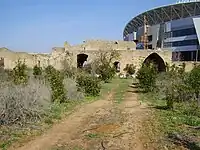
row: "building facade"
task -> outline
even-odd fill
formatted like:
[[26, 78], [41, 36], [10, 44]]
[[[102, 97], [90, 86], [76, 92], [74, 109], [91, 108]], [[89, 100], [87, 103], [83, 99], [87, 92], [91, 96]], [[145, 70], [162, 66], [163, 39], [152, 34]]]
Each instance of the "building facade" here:
[[125, 41], [135, 41], [140, 48], [144, 38], [144, 34], [147, 33], [147, 41], [148, 49], [168, 49], [172, 50], [172, 60], [175, 61], [181, 60], [184, 61], [189, 61], [200, 60], [200, 54], [198, 51], [199, 47], [200, 33], [200, 1], [189, 1], [187, 2], [178, 3], [171, 5], [165, 6], [153, 9], [140, 14], [132, 19], [126, 26], [124, 30], [123, 37]]

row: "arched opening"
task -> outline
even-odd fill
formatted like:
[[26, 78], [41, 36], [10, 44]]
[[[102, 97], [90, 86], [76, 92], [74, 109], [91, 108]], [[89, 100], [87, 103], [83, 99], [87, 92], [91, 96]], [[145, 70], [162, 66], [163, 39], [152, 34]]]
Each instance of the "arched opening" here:
[[143, 64], [147, 64], [152, 63], [154, 64], [158, 72], [165, 72], [166, 70], [166, 68], [164, 60], [156, 53], [153, 53], [151, 54], [147, 57], [143, 63]]
[[82, 68], [85, 62], [87, 61], [88, 55], [84, 54], [78, 54], [77, 57], [77, 68]]
[[120, 62], [116, 61], [113, 63], [113, 64], [116, 71], [116, 72], [120, 72]]

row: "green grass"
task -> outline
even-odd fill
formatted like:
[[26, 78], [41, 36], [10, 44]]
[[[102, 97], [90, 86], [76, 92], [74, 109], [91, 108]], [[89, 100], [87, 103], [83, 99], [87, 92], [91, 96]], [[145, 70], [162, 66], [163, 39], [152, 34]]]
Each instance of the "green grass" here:
[[144, 102], [148, 103], [149, 105], [154, 107], [153, 109], [155, 117], [155, 124], [159, 124], [158, 125], [160, 132], [166, 135], [173, 133], [177, 133], [184, 134], [190, 136], [200, 136], [200, 131], [188, 127], [195, 126], [200, 126], [200, 111], [193, 102], [187, 103], [174, 103], [174, 110], [168, 110], [164, 109], [166, 105], [166, 104], [165, 100], [161, 100], [156, 94], [152, 93], [142, 93], [144, 94], [140, 94], [140, 99]]
[[113, 98], [116, 103], [121, 103], [125, 97], [125, 93], [127, 92], [128, 87], [132, 82], [134, 80], [130, 79], [119, 79], [119, 84], [116, 90], [115, 89], [114, 97]]

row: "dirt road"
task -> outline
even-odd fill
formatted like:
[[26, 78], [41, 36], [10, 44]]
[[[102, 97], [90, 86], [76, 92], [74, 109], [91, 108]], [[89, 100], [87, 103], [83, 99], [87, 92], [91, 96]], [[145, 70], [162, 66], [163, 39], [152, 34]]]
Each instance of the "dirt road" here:
[[89, 104], [84, 105], [71, 115], [60, 123], [54, 126], [43, 135], [38, 137], [34, 140], [27, 143], [22, 147], [18, 148], [13, 148], [19, 150], [59, 150], [108, 150], [141, 150], [146, 149], [144, 145], [142, 129], [144, 128], [144, 120], [148, 118], [149, 114], [149, 109], [138, 101], [136, 92], [134, 94], [133, 88], [129, 88], [126, 93], [124, 99], [121, 103], [116, 103], [113, 95], [115, 94], [114, 92], [110, 93], [105, 100], [99, 100]]

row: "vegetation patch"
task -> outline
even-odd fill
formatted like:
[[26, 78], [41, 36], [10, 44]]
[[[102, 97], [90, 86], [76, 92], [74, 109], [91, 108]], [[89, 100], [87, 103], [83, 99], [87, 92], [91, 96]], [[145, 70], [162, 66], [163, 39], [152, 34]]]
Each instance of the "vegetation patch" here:
[[101, 135], [96, 133], [90, 133], [86, 135], [85, 136], [90, 139], [99, 138], [101, 137]]
[[[200, 111], [199, 106], [200, 108], [199, 101], [199, 84], [198, 84], [200, 80], [199, 76], [200, 74], [200, 70], [199, 66], [195, 66], [191, 72], [185, 72], [185, 65], [177, 67], [174, 65], [167, 68], [167, 72], [161, 73], [156, 76], [156, 80], [154, 88], [150, 92], [144, 93], [140, 93], [140, 99], [150, 105], [153, 111], [154, 121], [151, 128], [157, 128], [159, 133], [157, 136], [158, 138], [160, 134], [164, 138], [173, 143], [169, 143], [165, 145], [171, 150], [173, 146], [178, 149], [177, 146], [182, 146], [189, 149], [200, 149], [199, 145], [200, 143]], [[160, 143], [162, 143], [167, 140], [162, 139]]]
[[56, 70], [53, 66], [49, 66], [43, 70], [43, 69], [38, 66], [34, 66], [33, 70], [29, 70], [23, 62], [19, 60], [13, 70], [2, 70], [1, 73], [3, 75], [1, 79], [0, 90], [1, 95], [0, 100], [0, 148], [6, 149], [14, 143], [19, 146], [21, 142], [22, 143], [27, 142], [29, 139], [41, 134], [47, 129], [67, 115], [71, 113], [75, 106], [84, 103], [90, 102], [102, 98], [110, 92], [115, 86], [119, 79], [114, 79], [109, 83], [104, 83], [99, 79], [91, 74], [84, 72], [73, 72], [73, 77], [70, 77], [69, 74], [71, 70], [68, 71], [68, 75], [65, 75], [66, 71], [64, 72]]

